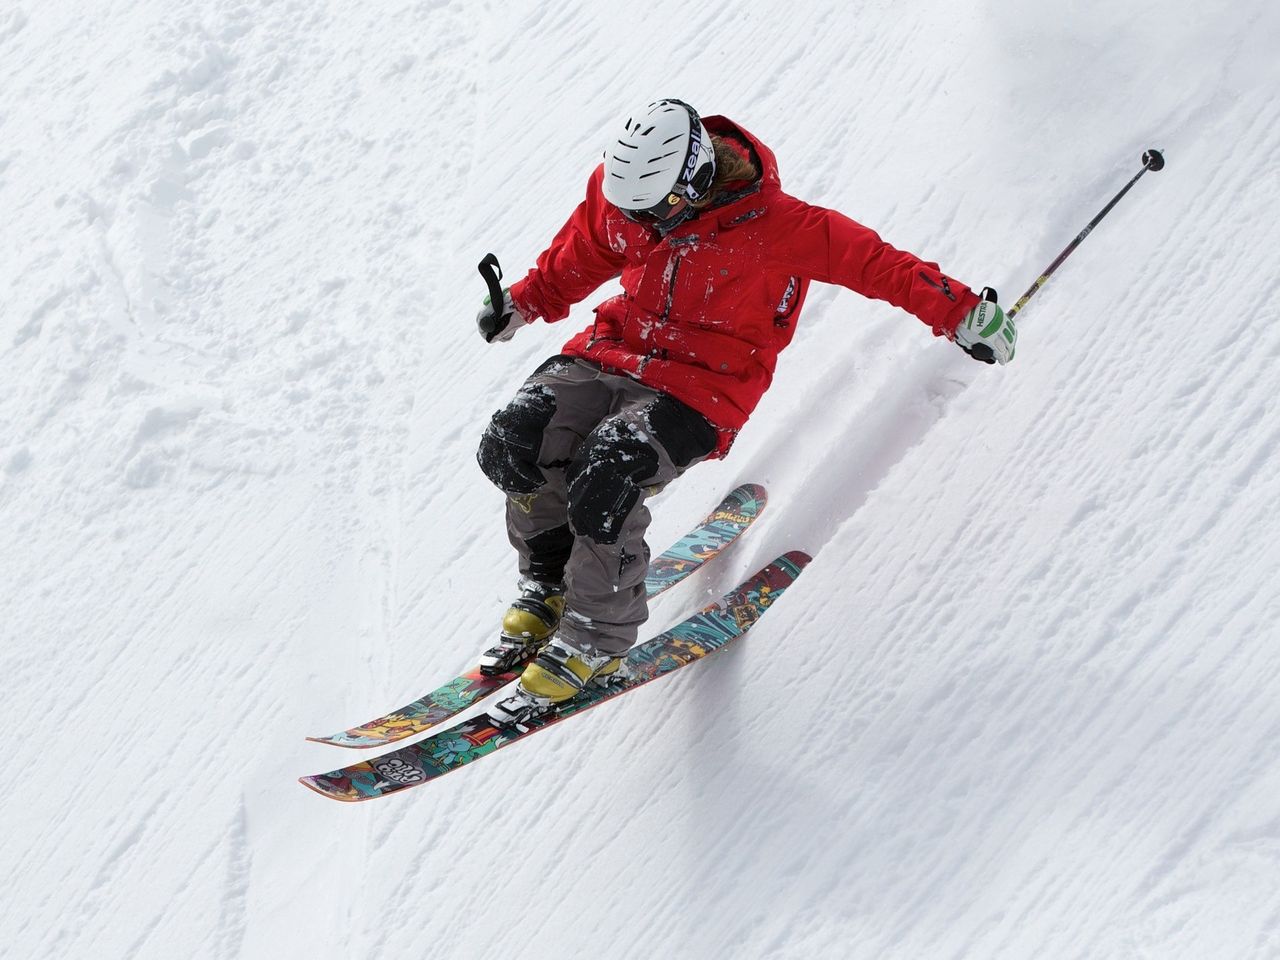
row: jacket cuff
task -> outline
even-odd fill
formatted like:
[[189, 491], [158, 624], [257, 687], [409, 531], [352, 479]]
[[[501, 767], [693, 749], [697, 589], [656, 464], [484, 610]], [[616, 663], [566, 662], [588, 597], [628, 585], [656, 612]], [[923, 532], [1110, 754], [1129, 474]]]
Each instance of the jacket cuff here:
[[511, 284], [510, 290], [512, 302], [523, 317], [530, 323], [544, 318], [544, 313], [530, 299], [531, 291], [528, 276]]
[[950, 340], [954, 340], [956, 330], [965, 317], [980, 301], [980, 297], [970, 289], [960, 299], [959, 303], [947, 315], [941, 322], [933, 325], [932, 330], [935, 336], [944, 337]]

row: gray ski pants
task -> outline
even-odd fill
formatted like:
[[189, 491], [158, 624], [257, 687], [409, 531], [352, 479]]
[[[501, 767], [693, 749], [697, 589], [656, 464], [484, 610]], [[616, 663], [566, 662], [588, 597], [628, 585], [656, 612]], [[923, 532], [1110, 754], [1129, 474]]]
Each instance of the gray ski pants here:
[[518, 554], [520, 575], [546, 583], [565, 582], [566, 610], [559, 633], [568, 642], [591, 653], [620, 655], [632, 646], [648, 612], [644, 582], [650, 554], [644, 536], [652, 518], [644, 500], [717, 449], [717, 432], [704, 417], [678, 400], [624, 376], [607, 373], [589, 361], [561, 356], [546, 361], [524, 384], [509, 405], [496, 413], [482, 438], [477, 456], [483, 472], [507, 495], [506, 514], [509, 537]]

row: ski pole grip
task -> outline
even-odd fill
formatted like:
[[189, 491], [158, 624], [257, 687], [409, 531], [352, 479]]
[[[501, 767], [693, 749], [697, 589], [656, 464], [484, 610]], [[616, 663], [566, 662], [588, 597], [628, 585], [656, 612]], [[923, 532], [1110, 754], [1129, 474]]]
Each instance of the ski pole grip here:
[[490, 302], [494, 309], [492, 316], [484, 319], [480, 324], [481, 331], [489, 338], [498, 332], [501, 319], [504, 297], [500, 282], [502, 273], [498, 259], [491, 251], [479, 262], [478, 269], [480, 274], [488, 286]]

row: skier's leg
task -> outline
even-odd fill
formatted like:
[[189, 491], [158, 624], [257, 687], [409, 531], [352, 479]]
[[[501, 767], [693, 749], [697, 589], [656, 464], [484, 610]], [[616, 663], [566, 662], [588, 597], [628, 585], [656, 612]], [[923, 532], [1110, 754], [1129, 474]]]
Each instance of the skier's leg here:
[[508, 672], [526, 662], [558, 627], [565, 604], [563, 581], [574, 538], [568, 524], [565, 468], [588, 433], [610, 409], [611, 393], [600, 381], [599, 367], [567, 357], [552, 357], [536, 370], [509, 405], [495, 414], [481, 441], [477, 457], [483, 471], [506, 495], [507, 534], [518, 555], [520, 573], [519, 594], [504, 615], [498, 640], [479, 657], [480, 671], [492, 675]]
[[634, 644], [640, 626], [647, 618], [647, 600], [644, 582], [650, 553], [644, 539], [651, 517], [644, 498], [711, 454], [717, 446], [717, 432], [704, 417], [680, 401], [631, 381], [621, 388], [628, 397], [621, 410], [594, 429], [579, 448], [567, 471], [568, 519], [576, 538], [566, 571], [567, 610], [558, 635], [572, 647], [599, 655], [619, 656]]
[[561, 583], [574, 539], [568, 523], [565, 469], [588, 433], [609, 410], [610, 393], [599, 381], [600, 371], [592, 365], [559, 355], [546, 361], [530, 376], [507, 406], [495, 414], [482, 437], [477, 456], [482, 472], [507, 495], [506, 510], [508, 536], [518, 555], [521, 576], [545, 584]]

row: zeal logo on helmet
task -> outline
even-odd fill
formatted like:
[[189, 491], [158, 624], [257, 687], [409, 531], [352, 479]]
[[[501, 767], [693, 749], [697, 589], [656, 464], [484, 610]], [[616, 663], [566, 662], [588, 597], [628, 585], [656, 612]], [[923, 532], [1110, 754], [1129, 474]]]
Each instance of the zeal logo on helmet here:
[[[687, 184], [691, 183], [697, 171], [697, 167], [700, 159], [699, 155], [701, 149], [703, 129], [700, 120], [696, 126], [691, 126], [689, 137], [690, 141], [683, 179]], [[714, 154], [712, 154], [712, 170], [714, 176]], [[692, 114], [692, 108], [688, 108]]]
[[690, 202], [700, 200], [710, 188], [715, 178], [715, 156], [710, 135], [696, 111], [682, 101], [666, 98], [628, 116], [621, 133], [605, 151], [605, 173], [602, 187], [605, 198], [631, 220], [650, 224], [664, 234], [696, 214]]

